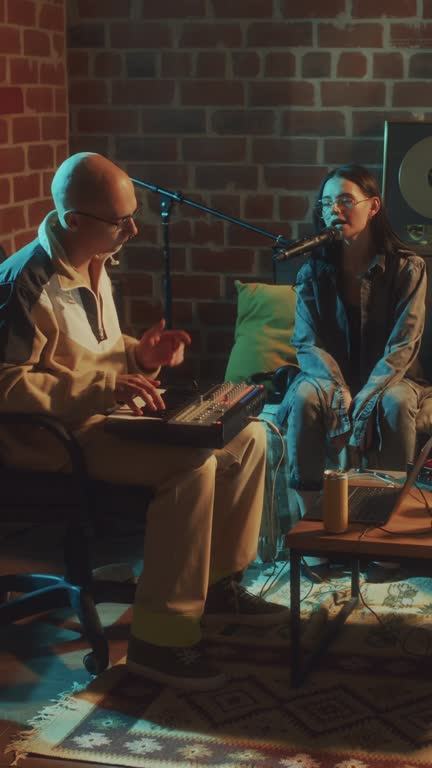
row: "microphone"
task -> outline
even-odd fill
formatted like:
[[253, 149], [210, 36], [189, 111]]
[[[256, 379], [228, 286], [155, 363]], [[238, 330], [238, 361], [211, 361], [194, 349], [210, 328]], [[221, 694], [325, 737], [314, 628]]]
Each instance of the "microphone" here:
[[274, 257], [274, 260], [278, 261], [285, 260], [335, 240], [340, 239], [341, 233], [339, 229], [335, 227], [328, 227], [320, 232], [319, 234], [312, 236], [307, 236], [297, 241], [288, 249], [279, 251]]

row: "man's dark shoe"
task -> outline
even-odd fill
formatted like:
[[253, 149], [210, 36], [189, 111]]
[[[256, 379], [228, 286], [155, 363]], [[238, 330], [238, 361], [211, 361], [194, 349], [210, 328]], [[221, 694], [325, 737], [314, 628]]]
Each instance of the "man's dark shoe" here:
[[229, 576], [209, 587], [203, 615], [203, 624], [216, 623], [220, 622], [241, 624], [254, 626], [275, 625], [289, 621], [290, 617], [289, 609], [281, 605], [269, 602], [260, 597], [249, 592], [233, 576]]
[[389, 563], [378, 561], [372, 561], [368, 563], [366, 571], [365, 578], [368, 583], [382, 583], [400, 581], [407, 579], [407, 571], [401, 567], [400, 563]]
[[219, 688], [226, 683], [226, 676], [212, 664], [205, 654], [201, 643], [186, 647], [178, 647], [160, 646], [152, 644], [131, 636], [129, 640], [128, 652], [126, 665], [130, 672], [141, 677], [147, 678], [167, 685], [188, 690], [207, 690]]

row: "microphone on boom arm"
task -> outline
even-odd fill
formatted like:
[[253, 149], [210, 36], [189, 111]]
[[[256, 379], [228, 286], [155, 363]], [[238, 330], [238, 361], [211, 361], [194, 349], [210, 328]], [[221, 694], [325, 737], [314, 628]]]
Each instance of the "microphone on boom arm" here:
[[285, 260], [313, 249], [335, 240], [340, 239], [341, 233], [339, 229], [335, 227], [328, 227], [316, 235], [303, 237], [301, 240], [295, 241], [291, 247], [278, 251], [273, 257], [275, 261]]

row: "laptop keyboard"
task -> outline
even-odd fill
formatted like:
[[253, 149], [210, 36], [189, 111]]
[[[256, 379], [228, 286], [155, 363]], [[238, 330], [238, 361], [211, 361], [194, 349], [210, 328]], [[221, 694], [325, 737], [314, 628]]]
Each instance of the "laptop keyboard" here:
[[374, 523], [383, 523], [387, 521], [390, 514], [400, 493], [400, 489], [396, 489], [387, 487], [371, 486], [359, 486], [350, 493], [349, 502], [349, 518], [350, 522]]

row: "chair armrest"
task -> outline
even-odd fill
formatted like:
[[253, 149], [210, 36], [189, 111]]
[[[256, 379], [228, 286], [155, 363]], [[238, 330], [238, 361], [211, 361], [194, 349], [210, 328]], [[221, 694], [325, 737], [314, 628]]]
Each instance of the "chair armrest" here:
[[0, 412], [0, 425], [9, 426], [13, 425], [32, 426], [38, 427], [51, 433], [64, 447], [70, 460], [72, 473], [76, 480], [81, 500], [89, 512], [90, 506], [90, 485], [85, 458], [80, 445], [73, 433], [61, 422], [56, 418], [48, 414], [36, 413], [14, 412]]

